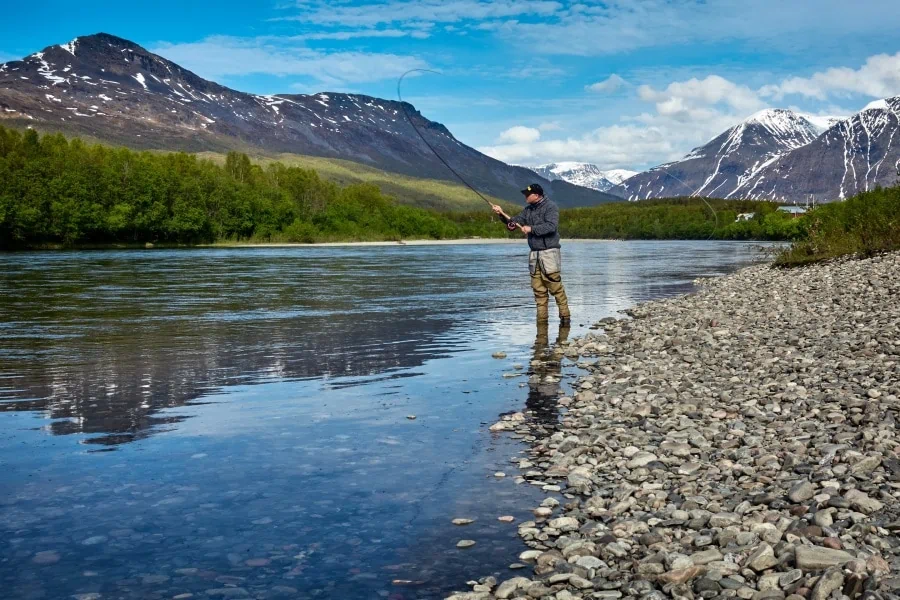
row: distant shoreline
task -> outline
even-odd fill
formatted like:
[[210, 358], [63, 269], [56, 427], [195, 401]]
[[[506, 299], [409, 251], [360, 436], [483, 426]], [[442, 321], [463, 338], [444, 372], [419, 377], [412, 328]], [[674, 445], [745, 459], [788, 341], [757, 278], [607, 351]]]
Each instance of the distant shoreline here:
[[[345, 247], [393, 247], [400, 246], [465, 245], [526, 244], [525, 237], [517, 239], [497, 238], [468, 238], [439, 240], [419, 239], [404, 241], [356, 241], [303, 243], [281, 242], [218, 242], [202, 244], [152, 243], [138, 243], [80, 244], [72, 246], [66, 246], [59, 244], [47, 244], [0, 250], [0, 254], [20, 252], [109, 250], [135, 250], [154, 249], [158, 250], [212, 248], [230, 249], [236, 248]], [[700, 240], [687, 238], [669, 239], [627, 239], [605, 238], [565, 238], [561, 240], [564, 245], [581, 243], [641, 241], [650, 242], [702, 241], [775, 244], [779, 243], [765, 240]]]
[[[263, 243], [218, 243], [194, 246], [197, 247], [222, 247], [227, 248], [250, 247], [340, 247], [393, 246], [456, 245], [505, 244], [523, 244], [526, 239], [482, 238], [466, 238], [464, 239], [436, 240], [383, 241], [363, 242], [336, 242], [302, 243], [279, 242]], [[563, 239], [562, 243], [597, 242], [614, 242], [622, 240], [606, 239]]]

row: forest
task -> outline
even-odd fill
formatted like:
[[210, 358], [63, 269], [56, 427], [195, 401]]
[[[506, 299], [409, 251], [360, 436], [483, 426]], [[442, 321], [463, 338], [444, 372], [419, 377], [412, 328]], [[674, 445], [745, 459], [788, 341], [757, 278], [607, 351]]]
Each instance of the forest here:
[[[0, 127], [0, 247], [7, 249], [159, 244], [164, 246], [221, 243], [361, 241], [513, 237], [488, 210], [471, 212], [439, 212], [397, 202], [372, 184], [339, 185], [321, 177], [313, 170], [272, 162], [260, 167], [245, 154], [229, 152], [223, 164], [181, 152], [141, 152], [89, 143], [55, 134], [41, 135], [30, 129], [23, 132]], [[563, 237], [617, 239], [731, 239], [796, 240], [805, 238], [807, 218], [795, 219], [777, 211], [777, 205], [767, 202], [679, 199], [613, 203], [595, 207], [562, 210], [560, 230]], [[738, 213], [755, 213], [750, 220], [735, 222]]]

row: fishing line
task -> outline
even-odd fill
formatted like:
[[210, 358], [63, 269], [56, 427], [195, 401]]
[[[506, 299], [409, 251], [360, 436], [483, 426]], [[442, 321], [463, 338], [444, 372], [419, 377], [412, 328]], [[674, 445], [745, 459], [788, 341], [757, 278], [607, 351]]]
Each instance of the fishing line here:
[[[707, 200], [702, 196], [695, 196], [700, 198], [713, 214], [715, 221], [715, 226], [714, 230], [719, 227], [719, 222], [717, 212]], [[662, 170], [667, 175], [682, 184], [686, 189], [691, 190], [691, 188], [682, 180], [668, 171], [664, 166], [659, 166], [655, 168]], [[690, 197], [694, 197], [706, 184], [691, 192]], [[712, 239], [712, 233], [708, 239]]]
[[445, 160], [441, 155], [427, 140], [416, 125], [410, 115], [401, 95], [401, 85], [404, 78], [409, 74], [415, 72], [430, 73], [439, 75], [443, 74], [436, 71], [427, 69], [412, 69], [407, 71], [398, 79], [397, 86], [397, 96], [408, 122], [409, 122], [419, 137], [431, 151], [440, 161], [448, 169], [465, 185], [487, 204], [493, 207], [493, 203], [486, 198]]
[[[489, 205], [493, 207], [493, 203], [484, 196], [447, 162], [428, 140], [424, 136], [414, 122], [407, 108], [407, 104], [403, 101], [401, 91], [401, 85], [404, 79], [408, 74], [416, 72], [437, 74], [442, 76], [442, 73], [433, 70], [417, 68], [408, 70], [399, 77], [397, 84], [397, 95], [402, 109], [407, 120], [418, 136], [423, 142], [446, 168], [452, 172], [460, 181], [480, 198]], [[712, 206], [704, 197], [700, 196], [700, 198], [713, 214], [715, 221], [715, 229], [719, 227], [719, 222], [716, 210]], [[665, 167], [659, 166], [658, 168], [683, 185], [686, 189], [692, 190], [684, 181], [672, 174]], [[694, 197], [702, 187], [691, 192], [690, 197]], [[900, 174], [900, 161], [898, 161], [898, 174]], [[713, 238], [711, 234], [709, 239]]]

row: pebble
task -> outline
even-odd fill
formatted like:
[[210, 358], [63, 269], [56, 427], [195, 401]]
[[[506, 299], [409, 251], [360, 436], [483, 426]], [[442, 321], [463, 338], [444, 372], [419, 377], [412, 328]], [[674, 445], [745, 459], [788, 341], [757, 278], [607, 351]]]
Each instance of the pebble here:
[[452, 524], [460, 526], [468, 525], [474, 522], [474, 520], [473, 519], [463, 518], [457, 518], [452, 520]]
[[43, 565], [53, 564], [58, 563], [61, 557], [58, 552], [54, 551], [42, 551], [36, 553], [32, 559], [32, 562], [36, 564]]
[[700, 280], [692, 295], [644, 303], [626, 311], [629, 318], [606, 318], [583, 337], [569, 341], [560, 351], [584, 371], [560, 402], [565, 409], [557, 422], [542, 421], [530, 413], [503, 416], [491, 431], [509, 431], [530, 444], [527, 454], [512, 461], [523, 471], [520, 479], [564, 496], [563, 504], [543, 505], [534, 510], [535, 520], [519, 523], [518, 534], [530, 549], [518, 561], [535, 566], [532, 575], [502, 583], [492, 596], [562, 600], [585, 599], [743, 598], [747, 600], [824, 600], [841, 596], [891, 598], [900, 594], [900, 308], [900, 252], [864, 259], [843, 259], [787, 271], [760, 264], [724, 277]]
[[476, 545], [476, 542], [472, 540], [460, 540], [456, 545], [458, 549], [459, 548], [465, 549], [473, 546]]

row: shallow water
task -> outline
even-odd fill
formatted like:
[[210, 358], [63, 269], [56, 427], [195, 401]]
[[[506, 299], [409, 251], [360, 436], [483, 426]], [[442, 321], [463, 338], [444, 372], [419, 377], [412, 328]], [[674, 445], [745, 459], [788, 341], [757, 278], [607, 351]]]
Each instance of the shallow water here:
[[[573, 242], [564, 245], [564, 278], [574, 315], [571, 333], [551, 325], [547, 340], [537, 337], [524, 248], [519, 245], [216, 249], [0, 254], [0, 589], [13, 598], [62, 598], [78, 594], [100, 594], [102, 598], [170, 598], [180, 595], [274, 598], [410, 599], [439, 598], [479, 575], [513, 576], [507, 567], [523, 549], [513, 525], [496, 520], [502, 514], [526, 521], [545, 493], [512, 480], [517, 471], [508, 461], [524, 449], [517, 440], [487, 432], [499, 413], [528, 406], [553, 421], [558, 386], [528, 386], [526, 376], [507, 377], [560, 335], [580, 336], [592, 322], [643, 300], [687, 292], [696, 277], [717, 275], [761, 258], [752, 244], [713, 242]], [[476, 519], [464, 528], [449, 523], [456, 516]], [[475, 548], [457, 550], [459, 539], [476, 540]], [[509, 354], [505, 361], [490, 358], [499, 349]]]

